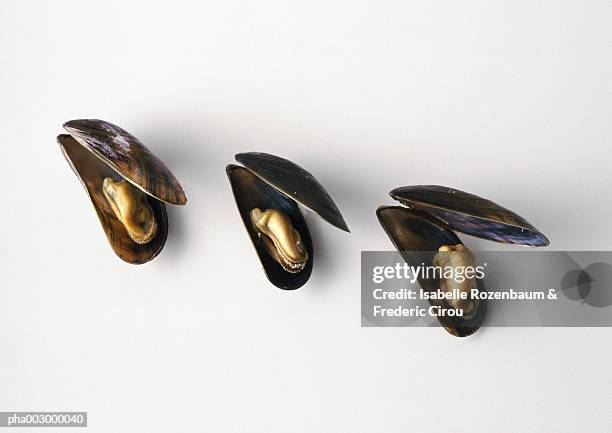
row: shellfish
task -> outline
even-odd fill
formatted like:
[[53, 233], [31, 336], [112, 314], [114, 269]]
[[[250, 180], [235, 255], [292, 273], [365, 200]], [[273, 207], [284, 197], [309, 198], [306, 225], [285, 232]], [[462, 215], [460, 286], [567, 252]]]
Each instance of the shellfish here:
[[161, 160], [156, 157], [135, 137], [121, 128], [108, 122], [95, 119], [80, 119], [67, 122], [63, 126], [69, 134], [60, 134], [57, 139], [64, 157], [85, 188], [91, 200], [107, 238], [114, 252], [123, 260], [132, 264], [140, 264], [148, 262], [158, 255], [166, 242], [168, 231], [168, 223], [165, 203], [180, 205], [186, 204], [187, 199], [179, 182]]
[[235, 159], [243, 165], [229, 164], [226, 170], [240, 215], [255, 248], [265, 273], [270, 282], [280, 289], [293, 290], [305, 285], [311, 275], [314, 257], [312, 240], [299, 205], [306, 207], [334, 226], [346, 232], [350, 231], [338, 208], [325, 189], [310, 173], [291, 161], [280, 157], [264, 153], [251, 152], [236, 154]]
[[[536, 228], [519, 215], [489, 200], [452, 188], [434, 185], [419, 185], [397, 188], [390, 192], [390, 196], [405, 206], [382, 206], [377, 209], [378, 220], [394, 245], [408, 263], [416, 265], [423, 263], [427, 266], [460, 266], [474, 262], [474, 256], [453, 231], [455, 231], [498, 242], [526, 246], [540, 247], [549, 245], [549, 240]], [[437, 317], [448, 333], [457, 336], [468, 336], [475, 332], [482, 324], [486, 315], [487, 303], [482, 300], [473, 300], [468, 298], [449, 301], [430, 300], [430, 304], [446, 303], [464, 309], [466, 314], [462, 317]], [[420, 279], [419, 282], [425, 291], [430, 292], [438, 290], [447, 291], [456, 290], [469, 293], [472, 289], [485, 290], [482, 279], [470, 278], [458, 285], [455, 281], [443, 278]]]

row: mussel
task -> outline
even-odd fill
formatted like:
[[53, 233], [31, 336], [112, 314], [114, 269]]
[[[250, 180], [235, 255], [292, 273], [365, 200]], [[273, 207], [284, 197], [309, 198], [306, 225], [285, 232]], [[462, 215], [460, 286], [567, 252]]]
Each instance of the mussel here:
[[[536, 228], [519, 215], [489, 200], [452, 188], [434, 185], [419, 185], [397, 188], [390, 192], [390, 196], [405, 206], [382, 206], [377, 209], [378, 220], [396, 248], [408, 264], [416, 266], [423, 264], [427, 266], [458, 266], [475, 263], [473, 255], [457, 236], [454, 231], [502, 243], [536, 247], [549, 246], [549, 240]], [[443, 300], [430, 300], [431, 305], [449, 305], [462, 308], [466, 314], [462, 316], [438, 316], [438, 320], [450, 334], [461, 337], [471, 335], [481, 326], [486, 315], [486, 301], [468, 298], [449, 301]], [[468, 278], [458, 286], [455, 281], [438, 277], [418, 280], [425, 292], [460, 290], [469, 293], [471, 289], [485, 290], [482, 279]]]
[[57, 139], [63, 154], [69, 164], [87, 191], [110, 244], [116, 254], [123, 260], [132, 264], [143, 264], [157, 256], [166, 242], [168, 231], [168, 222], [165, 204], [185, 205], [187, 200], [183, 189], [178, 181], [162, 161], [156, 157], [135, 137], [121, 128], [108, 122], [95, 119], [82, 119], [67, 121], [63, 126], [69, 134], [60, 134]]
[[313, 267], [313, 243], [299, 205], [309, 209], [334, 226], [346, 232], [350, 231], [338, 208], [322, 185], [308, 172], [296, 164], [284, 158], [264, 153], [251, 152], [236, 154], [235, 159], [243, 165], [229, 164], [226, 170], [240, 215], [258, 255], [265, 273], [270, 282], [279, 288], [286, 290], [298, 289], [308, 281]]

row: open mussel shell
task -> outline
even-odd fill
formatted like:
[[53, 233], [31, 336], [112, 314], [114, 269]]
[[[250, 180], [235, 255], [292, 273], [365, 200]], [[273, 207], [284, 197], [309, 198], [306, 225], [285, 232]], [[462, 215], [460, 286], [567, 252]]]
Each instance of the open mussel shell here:
[[[269, 281], [280, 289], [289, 290], [297, 289], [306, 283], [311, 275], [314, 255], [312, 241], [306, 223], [297, 203], [278, 191], [246, 168], [231, 164], [226, 169], [241, 217], [259, 257], [263, 268]], [[251, 221], [249, 213], [253, 208], [268, 209], [276, 209], [285, 213], [290, 219], [293, 226], [300, 234], [309, 257], [304, 269], [297, 273], [290, 273], [284, 270], [277, 262], [272, 259], [259, 240], [259, 236]]]
[[85, 188], [91, 200], [111, 247], [122, 260], [132, 264], [143, 264], [153, 259], [162, 249], [166, 241], [168, 232], [168, 221], [164, 203], [147, 194], [146, 198], [152, 209], [157, 223], [157, 233], [152, 240], [144, 244], [138, 244], [131, 239], [122, 222], [118, 219], [104, 195], [101, 187], [105, 178], [111, 178], [115, 181], [120, 181], [124, 178], [95, 154], [85, 147], [70, 135], [63, 134], [58, 136], [58, 142], [63, 154], [74, 172]]
[[[434, 257], [441, 246], [462, 244], [461, 240], [451, 231], [446, 223], [423, 211], [397, 206], [382, 206], [377, 209], [377, 216], [380, 223], [394, 245], [409, 266], [433, 266]], [[485, 300], [480, 300], [475, 314], [469, 319], [458, 317], [437, 317], [441, 324], [452, 335], [462, 337], [473, 334], [481, 325], [486, 315], [487, 306]], [[426, 292], [435, 292], [440, 286], [440, 280], [435, 278], [418, 280], [421, 286]], [[444, 300], [429, 300], [432, 305], [443, 306]], [[478, 280], [478, 290], [485, 290], [482, 281]]]
[[185, 205], [187, 200], [181, 185], [164, 163], [154, 155], [135, 137], [120, 127], [106, 121], [95, 119], [81, 119], [65, 122], [64, 127], [73, 138], [98, 158], [102, 160], [124, 178], [148, 194], [162, 201], [177, 205]]
[[527, 246], [549, 246], [549, 241], [540, 231], [519, 215], [489, 200], [452, 188], [434, 185], [418, 185], [402, 187], [392, 190], [390, 196], [412, 209], [419, 209], [447, 223], [450, 228], [474, 236], [497, 242]]
[[347, 232], [350, 231], [338, 208], [326, 190], [315, 178], [312, 174], [296, 164], [286, 159], [270, 154], [255, 152], [235, 154], [236, 160], [242, 164], [252, 172], [286, 196], [314, 212], [331, 224]]

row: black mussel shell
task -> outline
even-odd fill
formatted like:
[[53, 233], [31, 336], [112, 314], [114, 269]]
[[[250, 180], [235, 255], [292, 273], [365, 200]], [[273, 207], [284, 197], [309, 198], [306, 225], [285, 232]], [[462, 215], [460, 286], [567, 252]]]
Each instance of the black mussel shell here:
[[549, 240], [536, 228], [519, 215], [489, 200], [452, 188], [434, 185], [418, 185], [397, 188], [390, 192], [391, 197], [412, 208], [422, 210], [448, 223], [451, 229], [489, 240], [505, 243], [527, 246], [549, 246]]
[[296, 164], [286, 159], [265, 153], [250, 152], [248, 153], [240, 153], [235, 156], [236, 160], [269, 184], [290, 198], [316, 213], [329, 223], [347, 232], [350, 231], [338, 208], [326, 190], [316, 179], [312, 174]]
[[[231, 164], [226, 169], [229, 178], [240, 215], [258, 255], [263, 268], [269, 281], [280, 289], [289, 290], [298, 289], [308, 281], [312, 271], [314, 254], [312, 242], [308, 228], [298, 204], [265, 182], [246, 168]], [[259, 237], [251, 222], [249, 213], [254, 207], [264, 210], [272, 208], [282, 211], [289, 216], [295, 229], [299, 232], [308, 253], [309, 258], [304, 269], [297, 273], [290, 273], [284, 270], [268, 253], [259, 241]]]
[[[461, 240], [449, 229], [448, 225], [427, 213], [419, 210], [396, 206], [382, 206], [377, 209], [377, 216], [380, 223], [394, 245], [408, 264], [415, 267], [420, 265], [433, 266], [433, 258], [440, 247], [444, 245], [455, 245], [462, 244]], [[438, 317], [440, 322], [448, 332], [455, 336], [462, 337], [470, 335], [479, 329], [485, 318], [487, 309], [486, 300], [479, 300], [477, 313], [468, 320], [460, 317]], [[433, 292], [439, 289], [440, 283], [439, 279], [419, 279], [419, 282], [424, 291]], [[443, 306], [444, 300], [430, 300], [430, 304]], [[484, 286], [479, 279], [478, 284], [479, 290], [484, 290]]]
[[123, 177], [142, 189], [146, 193], [162, 201], [177, 205], [185, 205], [187, 200], [181, 185], [164, 163], [154, 155], [135, 137], [120, 127], [105, 121], [94, 119], [80, 119], [66, 122], [63, 127], [84, 147], [106, 163]]
[[109, 177], [118, 182], [123, 179], [118, 173], [84, 147], [71, 136], [63, 133], [57, 139], [63, 154], [74, 172], [85, 188], [93, 204], [111, 247], [122, 260], [132, 264], [142, 264], [148, 262], [158, 255], [166, 242], [168, 231], [168, 224], [166, 210], [164, 203], [151, 196], [146, 196], [154, 213], [158, 226], [156, 236], [146, 244], [135, 243], [128, 234], [123, 224], [116, 216], [102, 192], [103, 179]]

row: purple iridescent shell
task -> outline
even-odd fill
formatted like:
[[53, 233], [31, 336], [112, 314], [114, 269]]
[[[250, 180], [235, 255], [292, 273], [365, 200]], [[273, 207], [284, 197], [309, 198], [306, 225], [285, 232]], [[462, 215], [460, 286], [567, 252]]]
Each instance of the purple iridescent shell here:
[[452, 188], [435, 185], [417, 185], [397, 188], [389, 193], [392, 197], [408, 207], [421, 210], [447, 223], [451, 229], [474, 236], [497, 242], [527, 246], [549, 246], [549, 240], [536, 228], [521, 216], [487, 199]]
[[65, 122], [64, 127], [75, 140], [114, 170], [122, 177], [128, 180], [148, 194], [162, 201], [177, 205], [184, 205], [187, 200], [181, 185], [164, 163], [154, 155], [135, 137], [120, 127], [106, 121], [94, 119], [81, 119]]

